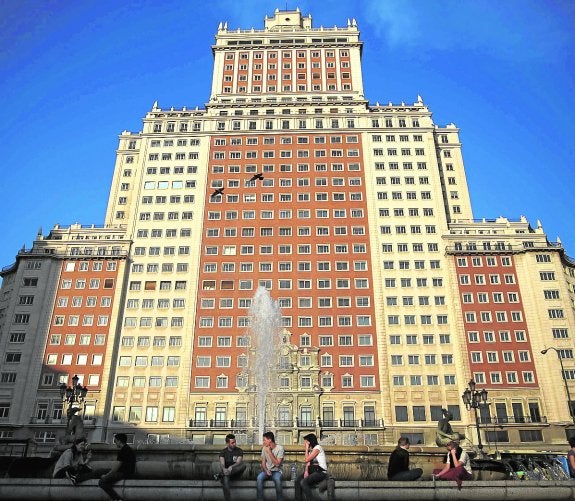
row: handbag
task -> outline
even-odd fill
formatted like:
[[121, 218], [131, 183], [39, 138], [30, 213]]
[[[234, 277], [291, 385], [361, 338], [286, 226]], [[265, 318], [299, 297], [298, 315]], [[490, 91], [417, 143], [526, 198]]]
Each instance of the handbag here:
[[317, 462], [313, 462], [309, 464], [308, 468], [308, 472], [310, 475], [314, 473], [322, 473], [325, 471], [324, 470]]

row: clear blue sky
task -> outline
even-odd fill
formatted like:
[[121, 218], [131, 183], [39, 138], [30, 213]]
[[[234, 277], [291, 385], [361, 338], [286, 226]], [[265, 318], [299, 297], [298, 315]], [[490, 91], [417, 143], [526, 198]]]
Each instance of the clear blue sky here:
[[[0, 0], [0, 97], [2, 124], [0, 131], [2, 184], [0, 266], [8, 266], [21, 246], [30, 247], [39, 227], [46, 233], [56, 223], [103, 224], [118, 135], [123, 130], [140, 131], [141, 119], [157, 99], [161, 107], [202, 107], [209, 97], [212, 66], [211, 46], [219, 21], [228, 21], [229, 28], [263, 28], [263, 16], [286, 6], [285, 0], [123, 0]], [[574, 100], [575, 2], [568, 0], [426, 0], [288, 0], [287, 6], [312, 14], [314, 27], [341, 25], [356, 17], [364, 43], [363, 62], [365, 93], [370, 102], [414, 102], [419, 93], [434, 113], [435, 124], [445, 125], [453, 121], [461, 130], [464, 157], [475, 217], [527, 217], [534, 226], [539, 219], [552, 242], [559, 235], [569, 255], [575, 256], [575, 226], [572, 220], [573, 177], [567, 166], [574, 164]]]

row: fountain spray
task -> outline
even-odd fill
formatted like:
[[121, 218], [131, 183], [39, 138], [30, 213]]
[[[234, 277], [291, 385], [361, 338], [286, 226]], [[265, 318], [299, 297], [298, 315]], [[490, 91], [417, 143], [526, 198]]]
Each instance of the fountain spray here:
[[249, 310], [250, 324], [249, 330], [253, 349], [250, 364], [250, 369], [256, 388], [256, 411], [258, 430], [258, 439], [262, 437], [264, 432], [266, 408], [266, 400], [276, 385], [276, 378], [279, 359], [279, 351], [281, 344], [282, 329], [281, 324], [281, 312], [277, 303], [272, 300], [268, 290], [261, 286], [259, 286], [254, 296]]

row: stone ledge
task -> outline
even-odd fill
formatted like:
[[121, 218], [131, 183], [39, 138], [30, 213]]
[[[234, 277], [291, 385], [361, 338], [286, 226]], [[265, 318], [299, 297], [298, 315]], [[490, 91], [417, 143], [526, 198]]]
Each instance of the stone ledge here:
[[[448, 481], [438, 482], [426, 481], [404, 482], [382, 481], [336, 481], [335, 498], [339, 501], [379, 501], [383, 499], [391, 501], [451, 501], [455, 500], [492, 501], [539, 501], [543, 499], [558, 501], [575, 499], [575, 481], [469, 481], [464, 483], [461, 491], [457, 491], [454, 482]], [[72, 486], [67, 480], [57, 479], [34, 479], [0, 478], [0, 498], [4, 501], [20, 501], [24, 500], [43, 501], [107, 501], [108, 497], [97, 485], [97, 480], [90, 480], [78, 486]], [[223, 495], [220, 483], [213, 480], [128, 480], [115, 484], [116, 489], [126, 501], [165, 501], [189, 499], [200, 501], [223, 501]], [[238, 501], [254, 501], [256, 493], [255, 481], [238, 480], [233, 483], [234, 499]], [[294, 501], [294, 482], [284, 480], [284, 501]], [[275, 500], [275, 493], [272, 482], [266, 482], [265, 500]], [[321, 499], [327, 499], [324, 492]]]

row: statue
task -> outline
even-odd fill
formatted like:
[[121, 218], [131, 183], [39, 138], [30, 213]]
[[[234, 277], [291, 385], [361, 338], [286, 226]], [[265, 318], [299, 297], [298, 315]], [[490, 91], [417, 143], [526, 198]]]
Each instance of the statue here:
[[436, 437], [436, 444], [439, 446], [446, 446], [448, 442], [453, 441], [459, 441], [465, 438], [465, 435], [460, 433], [454, 432], [449, 421], [453, 419], [453, 415], [446, 409], [442, 407], [442, 418], [438, 422], [437, 432]]
[[78, 416], [79, 407], [71, 406], [67, 412], [67, 416], [68, 420], [67, 423], [65, 436], [63, 438], [62, 443], [66, 444], [74, 442], [77, 438], [85, 438], [83, 418], [79, 414]]

